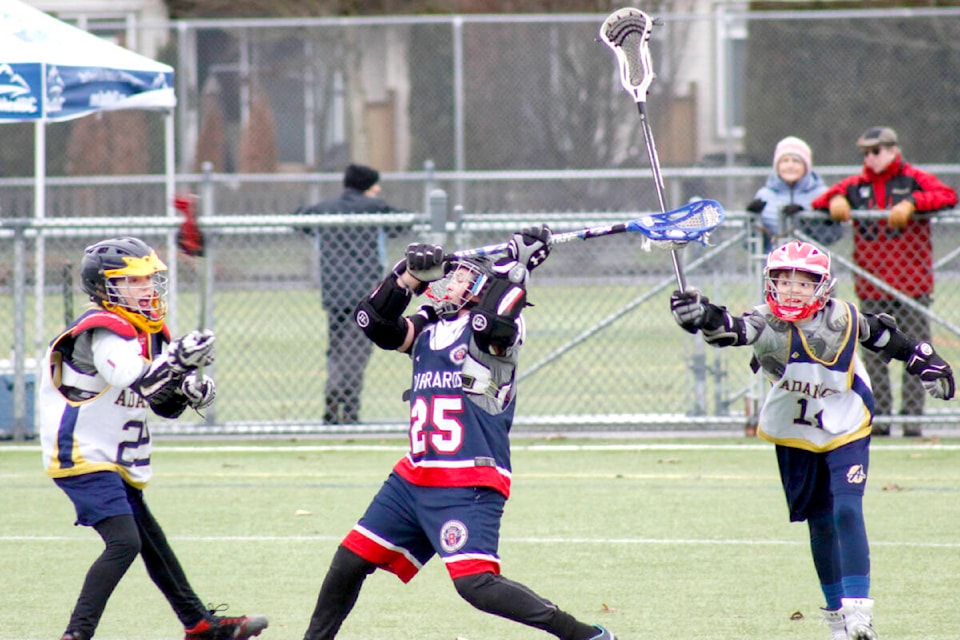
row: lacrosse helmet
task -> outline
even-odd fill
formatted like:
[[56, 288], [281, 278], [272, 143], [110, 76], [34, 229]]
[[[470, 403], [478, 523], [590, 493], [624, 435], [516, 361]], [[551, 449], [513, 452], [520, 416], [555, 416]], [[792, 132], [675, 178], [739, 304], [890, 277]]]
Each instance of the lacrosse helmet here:
[[[836, 281], [831, 275], [831, 261], [828, 253], [811, 244], [794, 240], [772, 251], [768, 256], [764, 272], [765, 297], [768, 305], [775, 316], [786, 321], [797, 321], [811, 316], [824, 307], [833, 292]], [[776, 283], [790, 278], [797, 270], [814, 275], [817, 279], [814, 291], [809, 300], [800, 306], [788, 305], [780, 301]]]
[[433, 302], [434, 308], [440, 318], [446, 319], [455, 318], [463, 308], [473, 306], [478, 303], [490, 280], [493, 276], [491, 259], [485, 256], [470, 256], [446, 262], [444, 266], [444, 277], [431, 283], [426, 294]]
[[[140, 330], [155, 334], [161, 330], [165, 316], [168, 278], [166, 273], [167, 268], [150, 246], [138, 239], [129, 236], [102, 241], [86, 248], [81, 263], [81, 280], [83, 289], [94, 303], [125, 318]], [[153, 288], [138, 295], [127, 288], [127, 278], [134, 276], [150, 276]]]

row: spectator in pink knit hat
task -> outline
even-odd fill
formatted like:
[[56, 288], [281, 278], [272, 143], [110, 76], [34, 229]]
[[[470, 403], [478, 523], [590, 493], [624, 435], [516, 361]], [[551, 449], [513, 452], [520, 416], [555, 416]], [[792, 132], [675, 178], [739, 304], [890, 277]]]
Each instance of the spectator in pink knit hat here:
[[[746, 210], [760, 215], [760, 220], [764, 233], [764, 251], [768, 252], [774, 247], [792, 238], [792, 216], [803, 210], [811, 210], [811, 201], [826, 189], [826, 185], [813, 169], [811, 147], [799, 137], [787, 136], [777, 143], [773, 158], [773, 173], [769, 175], [764, 186], [757, 191], [753, 200], [747, 205]], [[796, 227], [822, 245], [830, 245], [838, 239], [842, 229], [825, 215], [822, 220], [796, 219]]]

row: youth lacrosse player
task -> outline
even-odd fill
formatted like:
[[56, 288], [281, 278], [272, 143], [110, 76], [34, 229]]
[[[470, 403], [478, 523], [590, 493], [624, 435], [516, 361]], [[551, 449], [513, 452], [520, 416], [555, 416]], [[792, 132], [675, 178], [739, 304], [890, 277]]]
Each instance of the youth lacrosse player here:
[[758, 435], [774, 443], [791, 521], [808, 522], [813, 560], [826, 601], [823, 616], [828, 623], [832, 640], [876, 640], [872, 624], [873, 600], [869, 598], [870, 560], [862, 503], [869, 465], [869, 448], [874, 402], [868, 375], [856, 350], [858, 344], [887, 358], [901, 360], [932, 396], [947, 400], [954, 396], [954, 379], [951, 368], [926, 341], [914, 341], [898, 330], [893, 316], [861, 313], [855, 305], [831, 297], [835, 285], [829, 254], [811, 244], [793, 240], [769, 253], [764, 271], [766, 303], [737, 318], [693, 289], [673, 292], [670, 308], [678, 324], [690, 333], [702, 332], [704, 340], [715, 347], [753, 346], [755, 371], [761, 368], [771, 385], [759, 416]]
[[[410, 244], [404, 260], [356, 307], [355, 320], [371, 341], [381, 348], [411, 355], [413, 366], [412, 387], [409, 391], [410, 413], [409, 452], [399, 460], [363, 515], [336, 550], [317, 599], [305, 640], [332, 640], [354, 606], [366, 577], [380, 567], [408, 583], [435, 554], [443, 561], [459, 595], [476, 608], [542, 630], [564, 640], [616, 640], [610, 631], [580, 621], [524, 586], [501, 576], [498, 552], [500, 522], [511, 485], [509, 433], [516, 405], [516, 369], [525, 333], [521, 312], [525, 304], [528, 274], [548, 257], [551, 231], [544, 225], [515, 234], [508, 244], [507, 257], [495, 263], [483, 256], [444, 262], [442, 246]], [[411, 315], [403, 315], [414, 294], [425, 294], [433, 300]]]
[[94, 528], [106, 546], [89, 569], [62, 640], [91, 640], [112, 593], [137, 556], [141, 556], [149, 575], [168, 601], [185, 629], [186, 640], [243, 639], [258, 635], [268, 624], [263, 616], [222, 617], [207, 609], [189, 584], [177, 558], [144, 500], [143, 491], [151, 477], [151, 439], [148, 423], [149, 410], [165, 418], [176, 418], [188, 407], [199, 410], [212, 405], [216, 394], [213, 379], [196, 371], [214, 361], [214, 333], [196, 330], [173, 342], [164, 320], [166, 311], [167, 268], [151, 247], [137, 238], [123, 237], [98, 242], [85, 250], [81, 264], [82, 287], [94, 304], [53, 340], [45, 355], [40, 394], [41, 446], [46, 472], [75, 505], [77, 524]]

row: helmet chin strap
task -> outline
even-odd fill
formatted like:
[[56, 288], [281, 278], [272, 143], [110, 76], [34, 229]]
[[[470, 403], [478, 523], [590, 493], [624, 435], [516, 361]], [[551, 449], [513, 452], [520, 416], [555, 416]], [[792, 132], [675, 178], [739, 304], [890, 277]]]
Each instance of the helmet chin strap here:
[[143, 312], [137, 311], [133, 311], [124, 306], [104, 300], [101, 303], [104, 309], [116, 313], [127, 320], [140, 331], [148, 333], [157, 333], [162, 330], [165, 313], [156, 318], [148, 318]]

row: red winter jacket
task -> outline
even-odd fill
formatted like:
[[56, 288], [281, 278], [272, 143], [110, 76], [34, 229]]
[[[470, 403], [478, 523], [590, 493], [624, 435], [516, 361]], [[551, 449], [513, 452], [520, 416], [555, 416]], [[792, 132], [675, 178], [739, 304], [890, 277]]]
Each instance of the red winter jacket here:
[[[934, 276], [930, 221], [927, 216], [911, 217], [903, 229], [889, 229], [886, 220], [854, 220], [854, 261], [860, 266], [908, 296], [915, 298], [933, 292]], [[958, 200], [956, 192], [934, 176], [911, 166], [898, 155], [882, 173], [877, 174], [865, 166], [861, 174], [845, 178], [812, 201], [811, 208], [829, 210], [829, 200], [837, 195], [845, 195], [853, 209], [888, 209], [900, 201], [910, 198], [915, 202], [917, 212], [929, 212], [955, 206]], [[855, 277], [856, 295], [861, 299], [892, 299], [891, 295], [879, 289], [863, 278]]]

